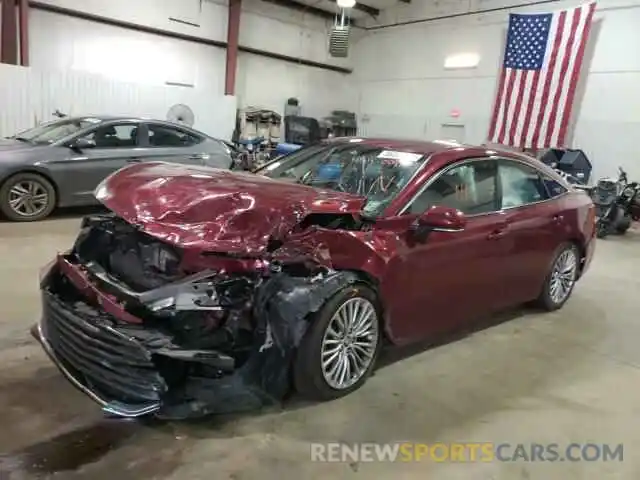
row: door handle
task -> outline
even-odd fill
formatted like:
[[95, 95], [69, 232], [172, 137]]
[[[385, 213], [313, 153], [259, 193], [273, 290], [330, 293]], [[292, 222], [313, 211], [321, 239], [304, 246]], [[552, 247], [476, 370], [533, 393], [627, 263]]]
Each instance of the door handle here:
[[129, 163], [138, 163], [142, 161], [140, 158], [136, 157], [131, 157], [126, 161]]
[[501, 227], [500, 227], [488, 234], [487, 239], [492, 240], [494, 240], [502, 238], [508, 234], [508, 226], [503, 226]]

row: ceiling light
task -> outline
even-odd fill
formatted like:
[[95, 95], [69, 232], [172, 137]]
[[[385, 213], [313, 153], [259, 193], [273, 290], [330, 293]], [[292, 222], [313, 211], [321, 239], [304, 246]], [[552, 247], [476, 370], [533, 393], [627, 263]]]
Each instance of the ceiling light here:
[[352, 8], [355, 6], [356, 2], [356, 0], [335, 0], [337, 1], [337, 5], [341, 8], [346, 8], [344, 9]]
[[445, 59], [444, 66], [445, 69], [456, 69], [473, 68], [477, 67], [480, 61], [480, 55], [473, 53], [463, 53], [449, 56]]

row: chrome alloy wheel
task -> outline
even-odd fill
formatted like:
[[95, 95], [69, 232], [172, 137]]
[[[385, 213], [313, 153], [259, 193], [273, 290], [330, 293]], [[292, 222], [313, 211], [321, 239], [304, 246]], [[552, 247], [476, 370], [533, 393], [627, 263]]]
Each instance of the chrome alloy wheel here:
[[352, 386], [364, 376], [370, 366], [377, 348], [379, 339], [379, 327], [377, 314], [374, 306], [368, 299], [357, 297], [348, 300], [342, 304], [334, 314], [329, 322], [323, 338], [321, 349], [322, 372], [325, 380], [330, 387], [340, 391]]
[[31, 217], [41, 214], [48, 206], [50, 200], [49, 195], [45, 187], [40, 183], [34, 180], [19, 181], [9, 189], [9, 196], [8, 200], [9, 206], [13, 212], [23, 217]]
[[552, 271], [549, 286], [549, 295], [551, 299], [555, 304], [559, 304], [566, 300], [571, 291], [576, 279], [578, 259], [574, 249], [566, 249], [557, 258]]

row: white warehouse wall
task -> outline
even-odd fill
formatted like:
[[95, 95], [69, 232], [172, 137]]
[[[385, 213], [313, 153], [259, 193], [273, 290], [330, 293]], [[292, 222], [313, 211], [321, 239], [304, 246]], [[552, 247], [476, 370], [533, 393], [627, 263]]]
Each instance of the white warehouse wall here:
[[[224, 94], [225, 49], [107, 25], [32, 8], [30, 12], [30, 64], [35, 69], [83, 72], [105, 76], [110, 79], [149, 85], [164, 85], [168, 82], [193, 85], [195, 89], [217, 96]], [[299, 98], [305, 115], [323, 116], [333, 109], [356, 109], [357, 97], [350, 75], [240, 52], [236, 85], [239, 106], [256, 105], [282, 112], [287, 97]], [[217, 41], [227, 41], [227, 6], [224, 1], [196, 0], [137, 0], [133, 3], [122, 0], [44, 0], [43, 3], [122, 21]], [[244, 0], [240, 29], [240, 45], [327, 64], [349, 67], [351, 59], [332, 59], [327, 52], [327, 22], [307, 14], [302, 14], [256, 0]], [[173, 21], [170, 17], [195, 24], [189, 25]]]
[[[368, 122], [362, 123], [364, 133], [425, 138], [441, 138], [454, 130], [442, 124], [459, 125], [458, 131], [464, 130], [464, 142], [479, 143], [486, 141], [491, 111], [504, 44], [509, 10], [492, 13], [466, 16], [369, 31], [356, 45], [353, 52], [355, 73], [360, 96], [358, 112]], [[635, 178], [640, 178], [640, 160], [635, 142], [640, 126], [640, 54], [635, 53], [640, 42], [640, 0], [599, 0], [583, 73], [583, 86], [576, 99], [572, 147], [585, 150], [594, 165], [594, 176], [614, 175], [619, 164]], [[523, 0], [450, 0], [437, 2], [416, 2], [387, 10], [372, 26], [524, 4]], [[478, 68], [454, 71], [444, 69], [444, 58], [457, 53], [478, 53], [481, 59]], [[580, 1], [563, 1], [511, 10], [520, 13], [546, 12], [579, 5]]]

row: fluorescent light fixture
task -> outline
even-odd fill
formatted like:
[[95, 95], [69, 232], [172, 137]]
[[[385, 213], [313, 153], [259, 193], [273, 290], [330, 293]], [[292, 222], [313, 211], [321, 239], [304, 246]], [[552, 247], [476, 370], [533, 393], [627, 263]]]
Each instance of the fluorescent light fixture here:
[[341, 8], [349, 9], [354, 7], [356, 3], [356, 0], [335, 0], [337, 1], [337, 5]]
[[457, 69], [474, 68], [478, 66], [480, 59], [480, 55], [475, 53], [462, 53], [460, 54], [451, 55], [445, 58], [444, 67], [446, 69]]

